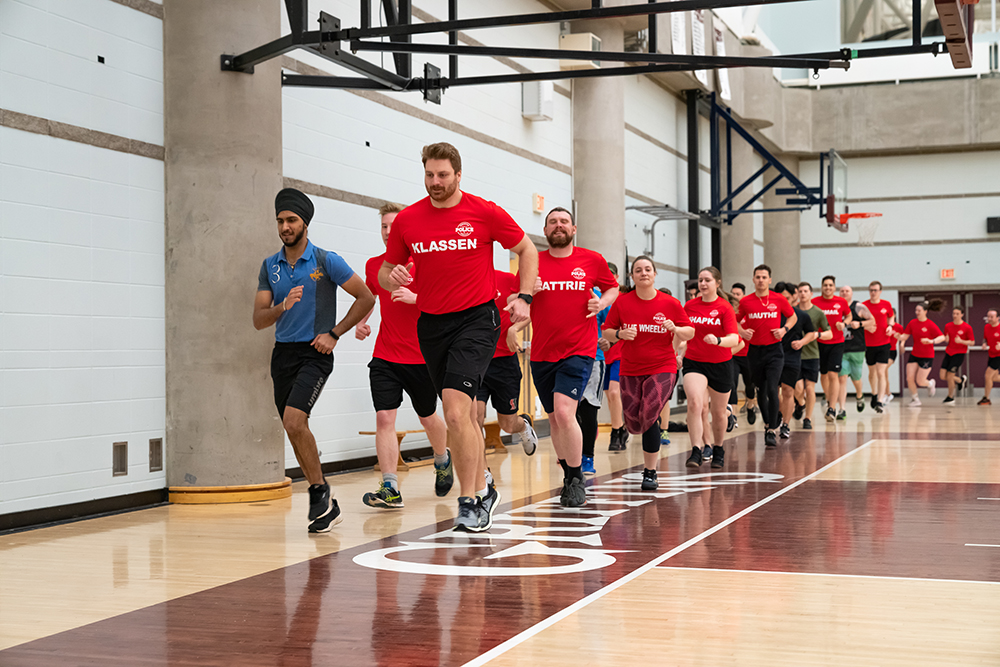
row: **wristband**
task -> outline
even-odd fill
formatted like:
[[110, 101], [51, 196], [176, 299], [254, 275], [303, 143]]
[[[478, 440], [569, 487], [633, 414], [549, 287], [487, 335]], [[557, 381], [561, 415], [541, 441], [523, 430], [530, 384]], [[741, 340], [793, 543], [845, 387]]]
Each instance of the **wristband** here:
[[330, 330], [329, 334], [335, 341], [339, 341], [340, 337], [340, 336], [336, 334], [333, 330]]
[[524, 301], [529, 305], [531, 305], [533, 298], [530, 294], [523, 293], [519, 293], [516, 297]]
[[619, 333], [620, 329], [616, 329], [615, 332], [615, 337], [616, 341], [621, 339]]

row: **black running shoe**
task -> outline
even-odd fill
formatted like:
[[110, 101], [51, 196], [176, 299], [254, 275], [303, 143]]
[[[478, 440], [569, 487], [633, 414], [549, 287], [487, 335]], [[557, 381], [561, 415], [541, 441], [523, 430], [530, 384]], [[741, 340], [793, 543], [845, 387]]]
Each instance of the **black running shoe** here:
[[881, 414], [884, 412], [883, 407], [881, 403], [876, 402], [873, 407], [874, 407], [874, 409], [877, 414]]
[[575, 477], [564, 479], [564, 486], [560, 498], [560, 505], [564, 507], [581, 507], [586, 505], [586, 492], [584, 482], [582, 479]]
[[382, 482], [377, 492], [364, 494], [363, 499], [363, 503], [372, 507], [396, 509], [404, 507], [403, 499], [399, 490], [395, 490], [390, 486]]
[[826, 410], [825, 417], [826, 421], [832, 423], [836, 420], [836, 414], [835, 409], [831, 407]]
[[989, 406], [992, 404], [990, 399], [984, 396], [977, 404], [977, 405], [982, 406]]
[[728, 419], [727, 426], [727, 430], [726, 428], [727, 433], [731, 432], [738, 427], [738, 422], [737, 417], [733, 414], [729, 414]]
[[456, 532], [481, 532], [485, 530], [489, 527], [490, 517], [488, 513], [483, 507], [479, 498], [460, 497], [458, 500], [459, 510], [454, 522], [454, 526], [453, 530]]
[[447, 450], [448, 456], [448, 463], [443, 467], [438, 467], [435, 463], [434, 467], [435, 477], [435, 492], [438, 497], [446, 496], [450, 491], [454, 483], [454, 474], [453, 459], [449, 450]]
[[308, 514], [308, 520], [313, 521], [322, 516], [329, 510], [331, 497], [329, 484], [325, 482], [322, 484], [310, 485], [308, 489], [309, 493], [310, 502]]
[[857, 410], [859, 413], [864, 411], [865, 406], [864, 402], [863, 397], [857, 397], [856, 400], [856, 404]]
[[955, 400], [955, 398], [951, 396], [947, 396], [942, 402], [946, 404], [949, 403], [953, 403]]
[[960, 378], [957, 378], [956, 383], [956, 391], [961, 391], [968, 380], [968, 376], [963, 374]]
[[706, 444], [703, 449], [702, 456], [704, 462], [710, 461], [712, 457], [712, 447]]
[[841, 410], [837, 415], [837, 417], [836, 417], [838, 421], [846, 421], [847, 417], [847, 414], [845, 410]]
[[870, 403], [871, 407], [874, 409], [881, 405], [875, 393], [873, 393]]
[[644, 491], [652, 491], [658, 488], [657, 474], [655, 470], [647, 469], [643, 469], [641, 488]]
[[325, 533], [330, 531], [332, 527], [342, 522], [343, 518], [337, 499], [331, 499], [329, 508], [327, 512], [308, 525], [308, 532], [313, 533]]
[[811, 430], [814, 428], [810, 419], [807, 418], [803, 420], [802, 426], [803, 430]]
[[747, 411], [747, 420], [748, 424], [753, 425], [755, 424], [757, 416], [756, 413], [756, 408], [748, 408]]
[[711, 469], [720, 469], [724, 467], [724, 446], [713, 446], [713, 455], [711, 465]]
[[793, 418], [797, 420], [801, 419], [804, 412], [805, 404], [800, 404], [795, 400], [795, 407], [793, 411]]
[[703, 462], [703, 457], [702, 448], [697, 446], [693, 446], [691, 455], [688, 458], [686, 463], [687, 467], [698, 468]]
[[487, 527], [482, 530], [488, 530], [492, 525], [494, 513], [501, 500], [501, 495], [493, 482], [488, 485], [488, 490], [487, 494], [479, 499], [482, 507], [488, 515]]
[[624, 428], [619, 429], [612, 429], [608, 451], [617, 452], [625, 450], [625, 443], [623, 435]]
[[786, 439], [790, 438], [790, 428], [787, 423], [783, 423], [779, 428], [779, 435], [781, 439]]
[[777, 446], [777, 440], [774, 431], [769, 430], [765, 432], [765, 446], [768, 448], [773, 448]]

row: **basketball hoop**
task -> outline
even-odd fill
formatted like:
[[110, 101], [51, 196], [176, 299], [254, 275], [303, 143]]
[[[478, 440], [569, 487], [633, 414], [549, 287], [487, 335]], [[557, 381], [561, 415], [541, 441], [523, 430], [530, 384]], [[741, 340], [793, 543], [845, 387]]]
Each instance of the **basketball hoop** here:
[[839, 221], [846, 231], [849, 227], [849, 219], [858, 219], [857, 227], [858, 235], [858, 246], [874, 246], [874, 237], [879, 225], [878, 218], [882, 217], [882, 213], [863, 212], [865, 213], [847, 213], [839, 215]]

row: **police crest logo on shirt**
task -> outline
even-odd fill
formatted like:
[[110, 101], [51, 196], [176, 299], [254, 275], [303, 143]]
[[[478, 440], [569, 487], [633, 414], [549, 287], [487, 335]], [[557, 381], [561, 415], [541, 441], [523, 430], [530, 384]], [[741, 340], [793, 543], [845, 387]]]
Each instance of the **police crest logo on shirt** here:
[[769, 311], [773, 311], [777, 310], [777, 305], [775, 304], [769, 304], [768, 303], [767, 308]]
[[662, 312], [658, 312], [653, 316], [653, 320], [657, 325], [664, 326], [667, 320], [666, 316]]
[[719, 313], [718, 309], [713, 309], [709, 314], [710, 317], [716, 317]]
[[572, 270], [571, 275], [573, 279], [578, 280], [582, 280], [586, 278], [586, 273], [584, 269], [577, 267]]
[[472, 224], [468, 222], [462, 222], [455, 229], [456, 233], [463, 237], [467, 237], [474, 233], [474, 228]]

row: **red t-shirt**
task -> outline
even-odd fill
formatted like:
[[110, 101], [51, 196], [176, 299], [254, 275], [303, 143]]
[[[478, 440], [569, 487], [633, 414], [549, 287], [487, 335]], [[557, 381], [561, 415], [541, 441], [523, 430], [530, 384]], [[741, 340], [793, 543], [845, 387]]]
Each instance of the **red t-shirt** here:
[[1000, 324], [993, 326], [986, 324], [984, 326], [984, 338], [988, 348], [988, 356], [991, 358], [1000, 357]]
[[907, 325], [903, 332], [909, 335], [909, 339], [912, 343], [912, 355], [921, 358], [934, 358], [934, 346], [921, 343], [921, 339], [926, 338], [933, 340], [942, 334], [940, 329], [934, 322], [929, 319], [922, 322], [917, 319], [912, 319]]
[[898, 342], [898, 335], [904, 333], [904, 328], [899, 322], [893, 323], [892, 329], [896, 336], [891, 343], [895, 346]]
[[604, 325], [605, 329], [636, 329], [638, 334], [634, 340], [621, 340], [615, 346], [622, 346], [619, 376], [643, 376], [677, 371], [677, 362], [673, 346], [673, 335], [664, 328], [663, 323], [671, 319], [676, 326], [692, 326], [683, 307], [677, 299], [657, 291], [653, 299], [647, 301], [639, 298], [636, 290], [619, 297], [612, 306]]
[[[417, 322], [420, 312], [416, 306], [392, 300], [391, 293], [381, 287], [378, 281], [378, 273], [385, 259], [385, 253], [369, 259], [366, 264], [366, 285], [378, 299], [381, 322], [374, 347], [373, 357], [394, 363], [407, 364], [424, 364], [425, 362], [419, 347], [417, 336]], [[414, 279], [406, 287], [415, 293], [415, 271], [410, 273]]]
[[[617, 361], [620, 361], [622, 346], [619, 341], [614, 343], [605, 353], [605, 361], [606, 367]], [[996, 328], [1000, 329], [1000, 327]]]
[[950, 322], [945, 325], [944, 332], [948, 339], [948, 344], [944, 353], [949, 355], [964, 354], [968, 352], [969, 347], [965, 345], [961, 345], [954, 341], [959, 338], [970, 341], [974, 339], [974, 332], [971, 326], [965, 322], [959, 325]]
[[555, 362], [576, 355], [596, 357], [598, 327], [596, 315], [588, 318], [588, 302], [594, 296], [593, 289], [596, 285], [603, 293], [618, 285], [603, 256], [589, 249], [574, 247], [571, 255], [563, 258], [553, 257], [548, 250], [539, 253], [539, 276], [542, 282], [542, 290], [534, 295], [531, 307], [532, 330], [531, 349], [531, 361]]
[[450, 208], [435, 208], [427, 197], [399, 212], [394, 221], [387, 244], [386, 261], [392, 264], [406, 264], [411, 256], [416, 268], [421, 274], [421, 291], [417, 304], [421, 312], [436, 314], [458, 312], [493, 300], [495, 295], [493, 252], [492, 242], [496, 241], [509, 250], [524, 238], [524, 232], [505, 210], [489, 201], [463, 191], [461, 202]]
[[731, 305], [723, 298], [717, 297], [715, 301], [706, 303], [700, 296], [685, 303], [684, 309], [695, 329], [695, 336], [688, 342], [685, 358], [700, 362], [711, 363], [723, 363], [732, 358], [731, 348], [722, 347], [704, 342], [704, 337], [710, 334], [721, 338], [729, 334], [737, 333], [735, 314]]
[[868, 348], [886, 345], [892, 342], [886, 332], [889, 318], [894, 315], [894, 311], [890, 303], [886, 299], [881, 299], [878, 304], [874, 304], [869, 300], [862, 303], [875, 319], [875, 332], [870, 332], [865, 329], [865, 343]]
[[518, 276], [505, 271], [495, 270], [496, 292], [495, 303], [500, 312], [501, 323], [500, 334], [494, 358], [512, 356], [517, 353], [511, 351], [507, 345], [506, 338], [511, 325], [510, 313], [504, 309], [508, 306], [508, 296], [520, 293], [520, 280]]
[[784, 297], [770, 290], [766, 297], [759, 297], [756, 293], [752, 293], [741, 299], [737, 315], [737, 320], [742, 323], [744, 328], [754, 332], [747, 344], [761, 346], [776, 344], [780, 342], [771, 332], [782, 326], [781, 316], [790, 317], [794, 314], [792, 307]]
[[833, 337], [829, 340], [817, 340], [821, 344], [835, 344], [845, 342], [844, 332], [837, 327], [837, 324], [844, 321], [844, 315], [850, 313], [850, 306], [846, 300], [838, 296], [827, 299], [821, 296], [818, 298], [814, 297], [811, 301], [812, 304], [824, 312], [827, 318], [830, 328], [833, 333]]

